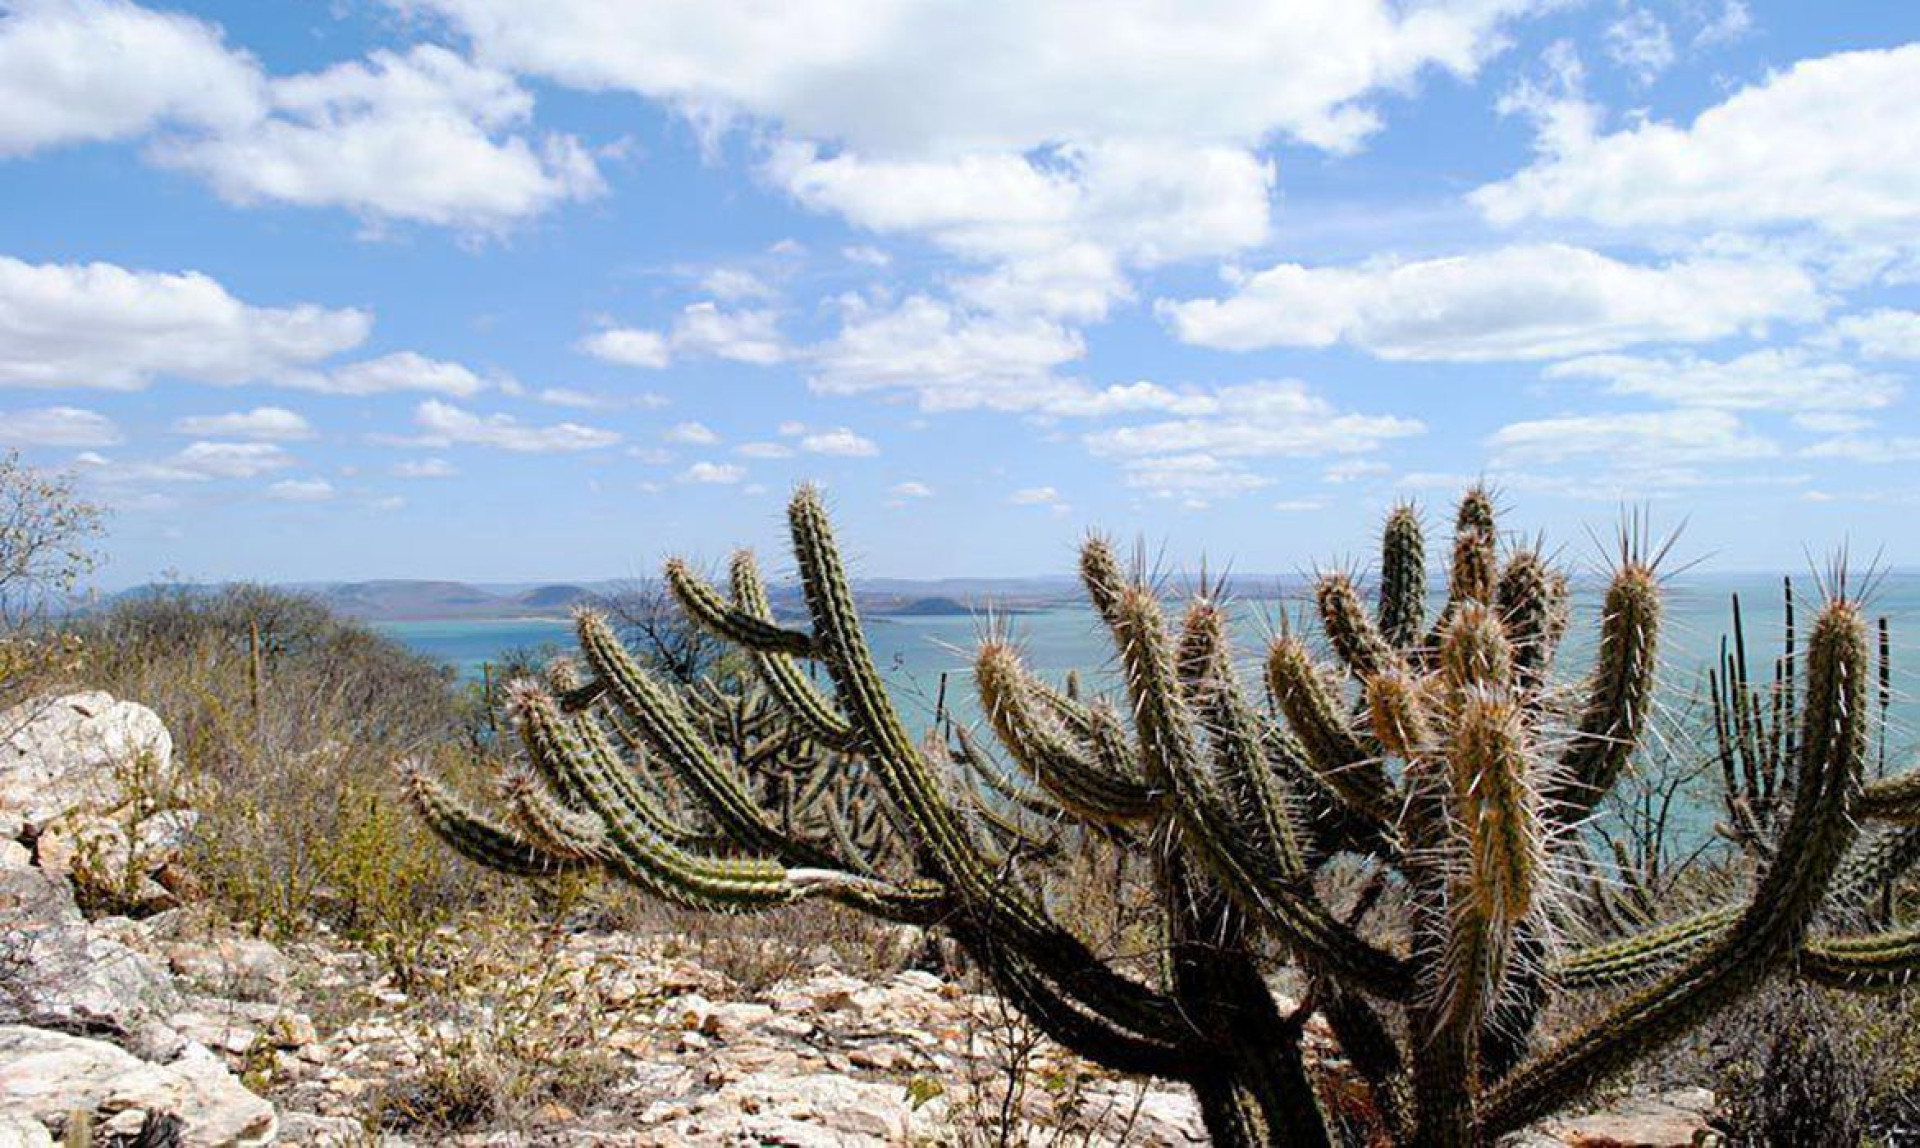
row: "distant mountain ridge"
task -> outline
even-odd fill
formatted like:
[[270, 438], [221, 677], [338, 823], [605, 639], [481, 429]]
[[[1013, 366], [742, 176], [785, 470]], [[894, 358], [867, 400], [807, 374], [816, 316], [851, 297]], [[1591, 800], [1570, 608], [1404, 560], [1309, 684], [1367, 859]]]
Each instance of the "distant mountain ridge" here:
[[[513, 620], [567, 617], [574, 607], [635, 588], [633, 580], [577, 583], [495, 584], [439, 580], [383, 579], [366, 581], [286, 584], [286, 588], [312, 594], [338, 613], [365, 621]], [[1080, 593], [1077, 581], [1065, 576], [1040, 578], [906, 580], [876, 579], [855, 583], [855, 594], [861, 609], [875, 616], [952, 616], [988, 610], [1015, 612], [1046, 608], [1077, 600]], [[797, 585], [786, 583], [768, 587], [775, 609], [782, 617], [801, 616], [805, 610]], [[161, 586], [150, 584], [123, 590], [119, 596], [138, 596], [162, 591], [213, 592], [218, 586], [197, 584]]]

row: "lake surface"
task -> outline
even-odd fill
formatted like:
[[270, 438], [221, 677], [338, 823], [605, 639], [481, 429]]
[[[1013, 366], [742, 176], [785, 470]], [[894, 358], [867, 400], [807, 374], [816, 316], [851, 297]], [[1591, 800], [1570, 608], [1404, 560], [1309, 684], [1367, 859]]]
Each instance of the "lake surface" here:
[[[972, 648], [989, 632], [1011, 633], [1032, 668], [1057, 683], [1073, 668], [1092, 686], [1112, 685], [1113, 650], [1089, 609], [1077, 604], [1007, 616], [971, 615], [879, 617], [867, 626], [876, 659], [904, 713], [921, 723], [932, 714], [942, 674], [949, 674], [948, 702], [963, 714], [972, 711], [972, 691], [965, 675]], [[1694, 696], [1731, 625], [1730, 596], [1739, 593], [1746, 622], [1750, 672], [1756, 681], [1767, 679], [1780, 646], [1783, 614], [1779, 579], [1770, 577], [1691, 575], [1668, 582], [1661, 642], [1663, 696], [1672, 705]], [[571, 649], [573, 631], [565, 620], [376, 622], [375, 627], [414, 649], [451, 665], [463, 678], [477, 679], [485, 662], [498, 661], [505, 651], [527, 648]], [[1888, 743], [1903, 752], [1920, 728], [1920, 631], [1920, 572], [1895, 572], [1880, 578], [1868, 603], [1871, 617], [1888, 617], [1892, 636], [1893, 697]], [[1248, 688], [1257, 688], [1256, 660], [1283, 617], [1295, 619], [1310, 607], [1304, 600], [1244, 601], [1236, 612], [1236, 642], [1247, 669]], [[1579, 674], [1588, 663], [1596, 630], [1599, 587], [1576, 591], [1576, 616], [1557, 669], [1565, 676]], [[1795, 578], [1802, 649], [1817, 599], [1810, 578]]]

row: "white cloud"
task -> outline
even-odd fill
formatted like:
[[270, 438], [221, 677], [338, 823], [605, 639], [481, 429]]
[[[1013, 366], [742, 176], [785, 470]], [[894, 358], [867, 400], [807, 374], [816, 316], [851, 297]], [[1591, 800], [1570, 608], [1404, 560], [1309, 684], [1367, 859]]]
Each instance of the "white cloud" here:
[[1864, 464], [1914, 463], [1920, 460], [1920, 436], [1875, 437], [1856, 435], [1843, 435], [1813, 444], [1801, 451], [1802, 458], [1831, 459]]
[[931, 497], [934, 493], [933, 489], [925, 483], [910, 480], [895, 484], [889, 488], [888, 493], [897, 499], [914, 499]]
[[246, 125], [201, 135], [161, 139], [151, 149], [157, 161], [204, 176], [222, 197], [241, 205], [265, 202], [341, 207], [375, 217], [492, 231], [570, 199], [590, 198], [606, 190], [591, 153], [573, 136], [549, 135], [536, 139], [515, 132], [531, 117], [532, 97], [505, 72], [477, 65], [437, 45], [418, 45], [404, 54], [384, 50], [313, 73], [275, 79], [269, 84], [272, 112]]
[[181, 14], [150, 11], [120, 0], [13, 0], [0, 18], [0, 156], [17, 155], [64, 143], [118, 139], [142, 134], [162, 124], [219, 129], [246, 125], [263, 113], [264, 81], [253, 59], [225, 47], [219, 28]]
[[485, 388], [485, 383], [469, 369], [458, 363], [433, 359], [406, 350], [346, 365], [328, 372], [323, 376], [305, 376], [292, 380], [293, 384], [309, 389], [344, 395], [362, 395], [402, 391], [426, 391], [468, 398]]
[[1676, 57], [1669, 30], [1664, 22], [1645, 8], [1633, 7], [1606, 27], [1605, 40], [1609, 56], [1622, 68], [1633, 74], [1636, 80], [1643, 85], [1650, 83], [1672, 66]]
[[172, 428], [178, 433], [196, 436], [220, 437], [280, 441], [293, 441], [312, 437], [313, 431], [310, 423], [298, 413], [281, 407], [262, 406], [251, 410], [212, 415], [188, 416], [175, 421]]
[[418, 441], [424, 445], [468, 444], [490, 446], [521, 453], [562, 453], [598, 449], [617, 443], [621, 436], [613, 431], [571, 422], [542, 426], [530, 426], [504, 414], [481, 416], [437, 399], [430, 399], [420, 404], [415, 413], [415, 420], [426, 432]]
[[1351, 148], [1377, 125], [1366, 98], [1378, 90], [1402, 91], [1433, 67], [1466, 77], [1502, 45], [1502, 25], [1527, 5], [1509, 0], [1397, 5], [1380, 0], [1303, 0], [1281, 5], [1242, 0], [1171, 4], [1134, 0], [1092, 8], [1065, 0], [1009, 0], [950, 7], [844, 0], [802, 7], [686, 0], [609, 7], [595, 0], [557, 0], [533, 6], [510, 0], [404, 0], [407, 7], [439, 11], [475, 41], [483, 58], [587, 89], [621, 88], [670, 102], [709, 123], [736, 116], [775, 121], [795, 136], [838, 139], [871, 151], [1023, 151], [1054, 141], [1120, 137], [1259, 140], [1277, 132], [1325, 147]]
[[1913, 108], [1920, 103], [1920, 43], [1896, 48], [1850, 52], [1801, 61], [1700, 113], [1689, 126], [1651, 120], [1608, 135], [1564, 136], [1538, 162], [1509, 179], [1479, 188], [1470, 197], [1495, 223], [1509, 224], [1531, 219], [1582, 220], [1622, 228], [1702, 225], [1718, 229], [1804, 223], [1837, 233], [1888, 226], [1910, 228], [1920, 217], [1920, 134], [1912, 130]]
[[1237, 496], [1271, 485], [1274, 479], [1250, 471], [1243, 465], [1202, 452], [1185, 454], [1159, 455], [1131, 460], [1127, 463], [1125, 482], [1129, 487], [1148, 490], [1162, 497], [1182, 497], [1195, 509], [1212, 499]]
[[577, 349], [602, 360], [624, 365], [657, 369], [666, 368], [677, 356], [709, 356], [757, 365], [771, 365], [785, 360], [790, 352], [778, 328], [778, 314], [769, 309], [726, 311], [710, 300], [688, 305], [676, 316], [668, 333], [638, 328], [613, 328], [590, 335], [577, 343]]
[[846, 457], [870, 457], [881, 453], [878, 444], [846, 427], [839, 427], [831, 430], [804, 435], [800, 441], [800, 448], [808, 453]]
[[850, 262], [883, 269], [891, 264], [893, 258], [885, 251], [872, 245], [853, 245], [842, 248], [842, 256]]
[[693, 464], [680, 474], [680, 480], [684, 482], [705, 484], [728, 485], [740, 483], [746, 476], [746, 469], [735, 464], [701, 461]]
[[833, 339], [815, 350], [812, 386], [823, 394], [848, 395], [899, 390], [916, 395], [923, 407], [937, 411], [974, 408], [1031, 409], [1045, 399], [1053, 369], [1082, 356], [1085, 346], [1078, 334], [1046, 319], [998, 317], [963, 312], [925, 295], [914, 295], [891, 310], [876, 312], [860, 300], [848, 301], [846, 321]]
[[1059, 503], [1061, 497], [1057, 489], [1051, 486], [1042, 486], [1016, 490], [1007, 500], [1016, 505], [1050, 505]]
[[622, 365], [656, 369], [664, 368], [670, 364], [671, 354], [666, 337], [657, 331], [631, 328], [613, 328], [586, 337], [577, 344], [578, 349], [596, 358]]
[[1827, 303], [1806, 271], [1784, 260], [1692, 258], [1652, 266], [1626, 263], [1595, 252], [1556, 243], [1508, 247], [1450, 258], [1325, 267], [1282, 264], [1240, 279], [1230, 297], [1162, 303], [1159, 308], [1185, 342], [1230, 349], [1351, 344], [1385, 359], [1462, 361], [1558, 357], [1651, 342], [1698, 342], [1756, 330], [1771, 319], [1809, 320], [1821, 316]]
[[1547, 377], [1605, 380], [1612, 393], [1648, 396], [1682, 406], [1794, 412], [1844, 412], [1887, 407], [1901, 395], [1899, 383], [1888, 376], [1868, 374], [1847, 363], [1816, 358], [1799, 348], [1765, 348], [1724, 361], [1704, 360], [1687, 354], [1657, 359], [1605, 354], [1552, 365], [1543, 372]]
[[392, 474], [396, 477], [406, 479], [426, 479], [452, 477], [458, 473], [455, 467], [447, 460], [437, 457], [430, 457], [422, 459], [401, 461], [392, 467]]
[[122, 440], [122, 434], [111, 420], [97, 412], [79, 408], [61, 406], [47, 408], [16, 410], [0, 414], [0, 445], [15, 447], [100, 447], [114, 445]]
[[1830, 333], [1838, 339], [1856, 345], [1861, 355], [1871, 359], [1903, 359], [1920, 360], [1920, 312], [1884, 308], [1867, 313], [1843, 317], [1834, 323]]
[[756, 274], [743, 269], [722, 267], [712, 270], [701, 278], [700, 287], [706, 293], [720, 300], [730, 302], [752, 299], [765, 299], [775, 297], [776, 291]]
[[648, 392], [617, 395], [598, 394], [567, 388], [544, 388], [532, 393], [531, 397], [538, 401], [559, 406], [598, 410], [624, 408], [658, 409], [670, 405], [670, 400], [660, 394]]
[[331, 483], [321, 478], [289, 479], [272, 483], [267, 490], [267, 497], [279, 501], [309, 503], [330, 501], [336, 493]]
[[787, 349], [779, 331], [776, 313], [770, 310], [723, 311], [713, 302], [698, 302], [685, 307], [674, 321], [670, 341], [673, 353], [698, 356], [707, 355], [755, 365], [772, 365], [787, 358]]
[[293, 460], [280, 446], [269, 443], [241, 443], [214, 441], [193, 442], [161, 465], [181, 471], [179, 477], [191, 479], [214, 478], [248, 478], [291, 465]]
[[711, 445], [720, 441], [718, 435], [702, 423], [691, 421], [676, 424], [663, 433], [662, 437], [669, 442], [698, 445]]
[[1752, 32], [1753, 22], [1748, 5], [1742, 0], [1724, 0], [1719, 13], [1696, 33], [1692, 44], [1697, 48], [1710, 48], [1738, 41]]
[[1499, 464], [1559, 463], [1578, 458], [1593, 458], [1617, 467], [1636, 465], [1675, 466], [1767, 458], [1778, 454], [1778, 445], [1750, 431], [1736, 415], [1722, 410], [1692, 408], [1671, 411], [1562, 416], [1507, 424], [1488, 439]]
[[744, 457], [759, 459], [778, 459], [791, 457], [795, 451], [783, 444], [772, 442], [746, 442], [734, 448], [736, 453]]
[[308, 374], [312, 365], [364, 342], [372, 322], [367, 312], [305, 305], [282, 308], [252, 306], [232, 296], [216, 280], [194, 271], [180, 274], [130, 270], [111, 264], [31, 264], [0, 255], [0, 386], [137, 390], [161, 376], [217, 385], [294, 381]]
[[1224, 387], [1211, 396], [1189, 399], [1190, 417], [1111, 429], [1088, 434], [1085, 441], [1095, 454], [1125, 457], [1146, 457], [1203, 452], [1222, 457], [1297, 457], [1367, 453], [1389, 441], [1424, 433], [1424, 424], [1411, 419], [1344, 412], [1296, 381], [1266, 381]]

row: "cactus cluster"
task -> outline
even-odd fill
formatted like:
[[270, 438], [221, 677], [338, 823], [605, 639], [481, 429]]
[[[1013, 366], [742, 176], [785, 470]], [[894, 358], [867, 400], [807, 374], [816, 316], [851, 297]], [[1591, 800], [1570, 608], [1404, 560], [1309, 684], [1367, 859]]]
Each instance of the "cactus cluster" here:
[[[1743, 897], [1731, 905], [1622, 935], [1606, 935], [1606, 914], [1578, 895], [1598, 869], [1583, 829], [1650, 733], [1662, 603], [1654, 558], [1627, 538], [1605, 589], [1593, 666], [1570, 682], [1553, 665], [1571, 618], [1569, 580], [1533, 546], [1503, 547], [1490, 496], [1475, 488], [1459, 504], [1442, 605], [1429, 620], [1422, 523], [1406, 506], [1386, 518], [1372, 607], [1351, 575], [1329, 572], [1314, 587], [1326, 662], [1299, 633], [1282, 632], [1264, 653], [1264, 705], [1243, 684], [1222, 601], [1206, 586], [1173, 622], [1161, 597], [1096, 537], [1082, 548], [1081, 578], [1117, 653], [1119, 691], [1110, 699], [1042, 681], [1007, 641], [983, 641], [973, 673], [992, 743], [957, 724], [914, 738], [877, 673], [819, 494], [802, 487], [788, 513], [809, 628], [777, 621], [752, 556], [736, 556], [725, 595], [676, 561], [665, 577], [691, 620], [746, 650], [763, 694], [747, 701], [670, 688], [639, 666], [595, 613], [578, 616], [584, 676], [516, 685], [510, 702], [530, 767], [504, 781], [505, 820], [474, 811], [417, 766], [410, 787], [431, 826], [470, 859], [520, 875], [596, 867], [683, 906], [742, 913], [818, 897], [885, 918], [944, 928], [1011, 1002], [1060, 1043], [1109, 1068], [1187, 1082], [1217, 1144], [1330, 1144], [1342, 1119], [1301, 1047], [1306, 1017], [1323, 1015], [1367, 1098], [1372, 1139], [1419, 1145], [1483, 1145], [1561, 1107], [1778, 974], [1868, 991], [1902, 985], [1920, 964], [1920, 930], [1872, 932], [1846, 907], [1872, 897], [1920, 857], [1920, 774], [1867, 783], [1874, 675], [1860, 606], [1836, 584], [1808, 632], [1802, 672], [1762, 735], [1776, 782], [1737, 830], [1760, 861]], [[1137, 854], [1154, 876], [1161, 958], [1148, 973], [1102, 958], [1060, 918], [1045, 859], [1074, 834]], [[1536, 1021], [1555, 996], [1613, 987], [1584, 1024], [1545, 1040]], [[1325, 875], [1334, 866], [1370, 874], [1355, 902], [1337, 909]], [[1283, 964], [1304, 977], [1303, 1003], [1282, 1007], [1268, 979]]]

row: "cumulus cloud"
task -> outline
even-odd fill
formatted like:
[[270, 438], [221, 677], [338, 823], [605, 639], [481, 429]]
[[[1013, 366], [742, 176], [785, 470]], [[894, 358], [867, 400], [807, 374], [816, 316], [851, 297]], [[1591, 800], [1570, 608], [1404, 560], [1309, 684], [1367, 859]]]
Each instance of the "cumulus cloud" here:
[[615, 364], [655, 369], [665, 368], [679, 357], [713, 357], [756, 365], [772, 365], [788, 359], [790, 351], [779, 329], [777, 313], [770, 309], [724, 310], [711, 300], [689, 304], [676, 316], [668, 332], [619, 326], [583, 338], [576, 346], [586, 354]]
[[253, 59], [226, 46], [218, 27], [184, 15], [150, 11], [120, 0], [14, 0], [0, 17], [0, 156], [19, 155], [54, 145], [135, 137], [164, 124], [211, 129], [242, 127], [264, 114], [265, 81]]
[[934, 492], [932, 488], [923, 482], [910, 480], [895, 484], [888, 489], [888, 493], [898, 499], [917, 499], [931, 497]]
[[1258, 140], [1277, 132], [1326, 148], [1350, 149], [1378, 125], [1367, 99], [1379, 90], [1401, 91], [1430, 69], [1468, 77], [1501, 46], [1504, 24], [1531, 5], [1515, 0], [1472, 0], [1404, 6], [1381, 0], [1301, 0], [1283, 5], [1238, 0], [1172, 5], [1132, 0], [1091, 11], [1068, 0], [995, 1], [952, 9], [849, 0], [804, 7], [682, 0], [610, 7], [593, 0], [559, 0], [532, 6], [508, 0], [405, 0], [408, 7], [437, 11], [474, 40], [483, 59], [587, 89], [621, 88], [677, 105], [709, 122], [735, 116], [777, 122], [795, 137], [844, 140], [858, 150], [897, 152], [1025, 151], [1052, 141], [1126, 137]]
[[578, 349], [596, 358], [621, 365], [658, 369], [664, 368], [671, 363], [671, 353], [666, 336], [656, 331], [632, 328], [613, 328], [598, 332], [581, 340], [577, 345]]
[[268, 86], [272, 111], [243, 127], [158, 141], [151, 150], [157, 160], [204, 177], [222, 197], [241, 205], [269, 202], [339, 207], [377, 217], [491, 231], [545, 210], [562, 201], [595, 197], [606, 189], [592, 154], [576, 137], [552, 134], [535, 139], [517, 131], [531, 118], [532, 96], [510, 76], [433, 45], [419, 45], [405, 53], [375, 50], [366, 60], [342, 63], [318, 72], [275, 79]]
[[844, 457], [870, 457], [878, 454], [880, 449], [877, 443], [845, 427], [807, 434], [800, 438], [800, 448], [808, 453]]
[[1216, 497], [1242, 493], [1268, 484], [1268, 478], [1251, 469], [1251, 460], [1367, 454], [1390, 441], [1422, 434], [1426, 427], [1415, 419], [1343, 411], [1298, 381], [1265, 381], [1224, 387], [1210, 395], [1185, 395], [1181, 407], [1185, 416], [1088, 433], [1083, 440], [1094, 455], [1119, 459], [1129, 485], [1169, 495]]
[[1499, 464], [1560, 463], [1579, 458], [1599, 459], [1616, 466], [1635, 465], [1679, 466], [1770, 458], [1780, 452], [1776, 443], [1749, 430], [1735, 414], [1723, 410], [1695, 408], [1670, 411], [1564, 416], [1511, 423], [1497, 430], [1488, 440]]
[[506, 414], [482, 416], [440, 400], [430, 399], [420, 404], [415, 411], [415, 420], [424, 433], [412, 442], [430, 446], [464, 444], [488, 446], [520, 453], [567, 453], [599, 449], [620, 442], [618, 432], [571, 422], [540, 426], [527, 425]]
[[1834, 323], [1829, 334], [1833, 340], [1854, 345], [1860, 354], [1871, 359], [1920, 360], [1920, 312], [1884, 308], [1861, 314], [1845, 316]]
[[437, 457], [428, 457], [423, 459], [405, 460], [395, 464], [391, 469], [391, 473], [396, 477], [404, 479], [430, 479], [452, 477], [458, 473], [457, 469], [447, 460]]
[[1650, 266], [1626, 262], [1562, 243], [1506, 247], [1469, 255], [1409, 262], [1382, 261], [1352, 266], [1279, 265], [1239, 279], [1227, 297], [1163, 303], [1159, 307], [1183, 342], [1236, 350], [1281, 346], [1318, 347], [1348, 344], [1387, 359], [1467, 361], [1559, 357], [1652, 342], [1701, 342], [1755, 330], [1771, 320], [1817, 320], [1828, 303], [1806, 270], [1786, 259], [1693, 257]]
[[95, 411], [65, 406], [16, 410], [0, 413], [0, 445], [12, 447], [44, 448], [61, 447], [103, 447], [117, 444], [123, 437], [117, 426], [105, 416]]
[[1008, 501], [1016, 505], [1050, 505], [1060, 503], [1061, 495], [1052, 485], [1019, 489], [1009, 496]]
[[917, 394], [922, 406], [933, 411], [974, 408], [1031, 409], [1044, 395], [1052, 370], [1084, 355], [1084, 342], [1077, 333], [1045, 318], [989, 316], [962, 310], [925, 295], [914, 295], [890, 309], [878, 310], [859, 300], [847, 301], [843, 326], [833, 338], [814, 351], [812, 385], [820, 393], [843, 395], [902, 390]]
[[485, 383], [467, 367], [457, 363], [429, 358], [411, 351], [394, 353], [340, 367], [321, 375], [299, 376], [289, 381], [295, 386], [342, 395], [360, 395], [404, 391], [427, 391], [468, 398], [484, 389]]
[[313, 437], [312, 425], [297, 412], [282, 407], [262, 406], [250, 410], [211, 415], [186, 416], [176, 420], [173, 426], [175, 432], [186, 435], [280, 441], [294, 441]]
[[734, 448], [736, 453], [744, 457], [759, 459], [778, 459], [791, 457], [795, 451], [783, 444], [774, 442], [757, 441], [740, 444]]
[[1817, 357], [1800, 348], [1767, 348], [1721, 361], [1684, 355], [1655, 358], [1608, 355], [1571, 360], [1548, 367], [1543, 374], [1551, 378], [1579, 378], [1605, 381], [1611, 393], [1646, 396], [1682, 406], [1793, 412], [1845, 412], [1888, 407], [1902, 394], [1898, 381], [1888, 376], [1868, 373], [1848, 363]]
[[699, 302], [686, 306], [675, 320], [669, 341], [674, 354], [715, 357], [756, 365], [771, 365], [782, 361], [788, 353], [778, 327], [777, 314], [770, 310], [724, 311], [712, 302]]
[[1920, 134], [1911, 129], [1912, 110], [1920, 99], [1920, 43], [1896, 48], [1848, 52], [1802, 61], [1743, 89], [1683, 125], [1653, 119], [1610, 134], [1566, 134], [1555, 140], [1540, 161], [1508, 179], [1478, 188], [1470, 198], [1491, 220], [1505, 225], [1533, 219], [1585, 221], [1618, 228], [1702, 226], [1720, 228], [1799, 224], [1841, 233], [1889, 227], [1911, 228], [1920, 218]]
[[272, 484], [267, 488], [267, 497], [277, 501], [308, 503], [331, 501], [335, 496], [335, 490], [331, 483], [321, 478], [281, 480]]
[[700, 461], [691, 465], [679, 476], [681, 481], [700, 484], [727, 485], [737, 484], [744, 480], [747, 472], [744, 468], [735, 464]]
[[676, 424], [663, 433], [662, 437], [669, 442], [699, 445], [710, 445], [719, 442], [719, 435], [703, 424], [692, 420]]
[[32, 264], [0, 255], [0, 386], [137, 390], [162, 376], [223, 386], [257, 382], [295, 382], [310, 375], [313, 365], [362, 344], [371, 328], [371, 316], [363, 311], [315, 306], [263, 307], [242, 303], [211, 277], [196, 272], [170, 273], [126, 269], [113, 264]]

